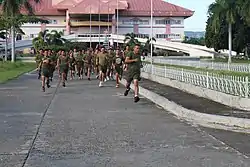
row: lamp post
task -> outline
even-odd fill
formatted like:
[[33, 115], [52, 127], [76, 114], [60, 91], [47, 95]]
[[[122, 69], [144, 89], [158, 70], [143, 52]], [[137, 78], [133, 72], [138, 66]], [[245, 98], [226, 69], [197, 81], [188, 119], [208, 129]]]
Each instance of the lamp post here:
[[100, 0], [99, 1], [99, 7], [98, 12], [99, 10], [98, 14], [99, 12], [99, 47], [100, 45], [100, 34], [101, 30], [100, 25]]
[[153, 39], [152, 41], [153, 37], [153, 0], [151, 0], [151, 40], [150, 38], [151, 46], [151, 50], [150, 54], [151, 58], [151, 72], [153, 75]]
[[92, 48], [92, 17], [91, 4], [90, 7], [90, 48]]
[[[110, 22], [109, 14], [110, 10], [109, 5], [109, 0], [108, 3], [108, 36], [110, 31], [109, 26], [109, 20]], [[108, 48], [109, 46], [109, 36], [108, 38]]]
[[119, 26], [118, 21], [119, 21], [118, 16], [118, 9], [119, 5], [118, 0], [117, 1], [117, 17], [116, 15], [117, 21], [116, 20], [117, 25], [116, 24], [117, 28], [117, 48], [118, 46], [118, 31], [119, 27], [118, 26]]

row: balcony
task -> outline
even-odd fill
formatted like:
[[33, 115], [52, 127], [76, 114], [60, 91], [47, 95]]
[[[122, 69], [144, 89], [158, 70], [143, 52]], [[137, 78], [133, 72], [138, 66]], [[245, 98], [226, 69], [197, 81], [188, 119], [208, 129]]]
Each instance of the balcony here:
[[97, 21], [90, 21], [92, 22], [88, 21], [81, 21], [77, 22], [75, 21], [71, 21], [70, 23], [72, 27], [79, 27], [90, 26], [91, 23], [91, 26], [100, 26], [98, 25], [103, 26], [112, 26], [112, 22], [105, 22], [99, 21], [101, 22]]

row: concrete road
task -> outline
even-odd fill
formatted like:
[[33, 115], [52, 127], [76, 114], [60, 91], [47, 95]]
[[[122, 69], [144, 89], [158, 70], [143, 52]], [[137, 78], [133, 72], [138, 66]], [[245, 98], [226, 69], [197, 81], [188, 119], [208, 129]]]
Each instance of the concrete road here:
[[250, 154], [250, 135], [235, 133], [225, 131], [201, 128], [176, 118], [168, 112], [163, 110], [144, 98], [137, 104], [133, 103], [132, 94], [127, 97], [123, 96], [123, 88], [114, 88], [115, 84], [111, 81], [106, 83], [104, 88], [99, 88], [97, 80], [89, 81], [85, 80], [81, 81], [69, 81], [66, 88], [57, 87], [57, 81], [54, 81], [50, 89], [44, 93], [39, 90], [40, 83], [36, 78], [36, 74], [27, 74], [14, 81], [0, 86], [0, 167], [246, 167], [250, 166], [250, 161], [248, 157]]

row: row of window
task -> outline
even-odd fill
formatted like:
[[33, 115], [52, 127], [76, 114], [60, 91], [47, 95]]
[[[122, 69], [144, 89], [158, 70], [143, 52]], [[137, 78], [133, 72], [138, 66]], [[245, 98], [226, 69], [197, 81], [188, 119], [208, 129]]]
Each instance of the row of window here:
[[[181, 20], [174, 20], [166, 19], [164, 20], [157, 20], [156, 19], [155, 24], [160, 25], [160, 24], [165, 25], [169, 24], [172, 25], [180, 25], [182, 23]], [[139, 24], [140, 25], [147, 25], [149, 24], [149, 20], [124, 20], [123, 19], [122, 24], [127, 25]]]
[[142, 38], [150, 37], [149, 36], [149, 34], [135, 34], [135, 37]]
[[170, 24], [171, 25], [176, 24], [174, 25], [179, 24], [181, 24], [181, 20], [175, 20], [166, 19], [162, 20], [156, 20], [155, 23], [156, 24], [160, 25], [158, 24], [165, 24], [163, 25]]
[[123, 19], [122, 24], [127, 25], [132, 25], [136, 24], [143, 25], [148, 25], [149, 24], [149, 20], [124, 20]]
[[[156, 34], [156, 38], [160, 38], [164, 39], [169, 38], [173, 39], [177, 39], [181, 38], [181, 35], [179, 34]], [[142, 38], [150, 37], [149, 36], [149, 34], [135, 34], [135, 37]], [[123, 35], [125, 35], [124, 33]]]
[[179, 34], [156, 34], [156, 38], [165, 38], [163, 39], [168, 38], [174, 39], [179, 38], [182, 36]]

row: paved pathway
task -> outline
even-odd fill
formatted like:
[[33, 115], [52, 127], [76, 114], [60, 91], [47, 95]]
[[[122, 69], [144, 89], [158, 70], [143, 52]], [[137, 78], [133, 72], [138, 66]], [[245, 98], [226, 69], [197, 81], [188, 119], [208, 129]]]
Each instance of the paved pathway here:
[[189, 124], [184, 121], [179, 120], [169, 113], [159, 108], [149, 101], [142, 98], [140, 102], [136, 104], [133, 101], [131, 93], [128, 98], [122, 96], [124, 88], [115, 89], [113, 82], [108, 82], [104, 88], [97, 88], [98, 83], [96, 80], [90, 81], [85, 80], [69, 82], [65, 89], [60, 86], [56, 90], [56, 81], [53, 82], [53, 87], [43, 94], [39, 89], [40, 84], [35, 75], [26, 75], [17, 80], [0, 86], [0, 167], [145, 167], [147, 166], [154, 167], [232, 167], [237, 166], [246, 167], [250, 166], [250, 160], [246, 157], [250, 155], [248, 148], [250, 136], [243, 134], [215, 130], [197, 127]]

